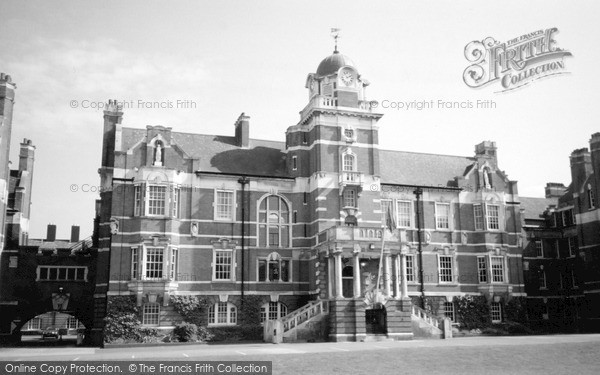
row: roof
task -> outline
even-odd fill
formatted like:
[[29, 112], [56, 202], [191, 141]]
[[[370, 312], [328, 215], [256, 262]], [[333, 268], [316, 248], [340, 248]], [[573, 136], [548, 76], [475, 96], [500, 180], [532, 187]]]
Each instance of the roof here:
[[409, 152], [385, 150], [380, 150], [381, 183], [398, 184], [420, 186], [433, 186], [456, 187], [455, 177], [464, 175], [469, 168], [473, 165], [476, 159], [469, 157], [455, 156]]
[[[250, 139], [248, 147], [242, 148], [236, 144], [235, 137], [172, 132], [172, 143], [180, 148], [188, 157], [199, 160], [198, 170], [204, 172], [211, 172], [255, 175], [275, 177], [288, 177], [286, 163], [285, 142]], [[128, 149], [144, 139], [147, 133], [146, 129], [123, 128], [123, 148]]]
[[350, 58], [345, 55], [341, 54], [336, 50], [333, 54], [329, 56], [322, 60], [317, 69], [316, 74], [320, 76], [326, 76], [337, 72], [341, 67], [346, 66], [350, 66], [354, 67], [354, 62]]
[[556, 198], [546, 198], [524, 197], [520, 197], [521, 209], [524, 210], [524, 218], [527, 220], [541, 220], [542, 218], [540, 217], [547, 208], [551, 205], [557, 205], [558, 199]]

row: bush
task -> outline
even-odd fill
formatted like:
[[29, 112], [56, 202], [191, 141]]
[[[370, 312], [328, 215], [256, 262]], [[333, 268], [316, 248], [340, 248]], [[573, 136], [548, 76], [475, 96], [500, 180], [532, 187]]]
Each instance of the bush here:
[[180, 342], [194, 342], [198, 341], [198, 327], [192, 323], [182, 322], [176, 326], [173, 332], [174, 334]]
[[467, 296], [459, 297], [455, 297], [457, 318], [462, 327], [468, 329], [483, 328], [488, 327], [491, 323], [489, 307], [484, 296], [471, 296]]
[[207, 322], [207, 315], [208, 301], [204, 298], [196, 296], [182, 296], [176, 295], [170, 297], [170, 301], [176, 311], [183, 317], [185, 321], [200, 326], [205, 326]]
[[212, 327], [207, 329], [215, 336], [210, 340], [214, 342], [223, 341], [227, 342], [245, 340], [262, 340], [263, 336], [263, 327], [260, 325], [249, 325], [245, 326], [214, 327]]

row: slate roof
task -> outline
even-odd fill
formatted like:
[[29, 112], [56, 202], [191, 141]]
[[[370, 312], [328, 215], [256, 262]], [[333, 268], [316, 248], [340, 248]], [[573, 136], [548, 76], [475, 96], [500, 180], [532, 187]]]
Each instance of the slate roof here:
[[545, 198], [523, 197], [519, 197], [521, 204], [521, 209], [524, 210], [524, 218], [527, 220], [543, 220], [540, 216], [550, 205], [557, 205], [559, 199], [555, 198]]
[[426, 186], [439, 186], [456, 187], [455, 177], [459, 176], [463, 176], [475, 161], [475, 158], [467, 157], [455, 156], [409, 152], [386, 150], [380, 150], [380, 165], [381, 181], [383, 184], [387, 183]]
[[[238, 147], [235, 143], [235, 137], [214, 135], [172, 132], [172, 142], [178, 146], [190, 157], [200, 160], [199, 170], [206, 172], [258, 175], [276, 177], [287, 177], [285, 142], [250, 139], [248, 148]], [[475, 158], [471, 157], [443, 155], [386, 150], [380, 150], [380, 170], [382, 183], [421, 186], [435, 186], [456, 187], [455, 177], [464, 175], [475, 162]], [[123, 128], [123, 149], [129, 149], [145, 138], [147, 133], [146, 129]]]

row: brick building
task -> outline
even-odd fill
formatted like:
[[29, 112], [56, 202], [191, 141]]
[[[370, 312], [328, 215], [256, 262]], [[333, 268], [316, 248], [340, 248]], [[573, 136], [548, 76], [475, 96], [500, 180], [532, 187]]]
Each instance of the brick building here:
[[582, 259], [578, 255], [576, 219], [574, 212], [572, 186], [566, 187], [562, 184], [548, 183], [546, 187], [546, 198], [521, 198], [524, 222], [523, 270], [528, 303], [528, 320], [531, 327], [546, 331], [576, 331], [581, 329], [580, 319], [583, 300], [582, 277]]
[[[476, 145], [474, 155], [462, 157], [383, 150], [378, 145], [380, 113], [374, 111], [364, 91], [369, 84], [351, 60], [337, 51], [320, 62], [316, 72], [307, 76], [308, 101], [297, 124], [287, 129], [284, 143], [250, 138], [250, 117], [242, 113], [234, 123], [234, 136], [180, 133], [166, 126], [147, 126], [144, 130], [122, 126], [123, 111], [116, 101], [110, 101], [104, 113], [104, 131], [100, 172], [102, 192], [97, 208], [98, 269], [109, 271], [98, 274], [95, 296], [98, 315], [94, 330], [99, 338], [107, 298], [122, 295], [135, 295], [144, 325], [168, 329], [181, 320], [170, 303], [172, 295], [196, 295], [209, 298], [208, 326], [235, 325], [241, 298], [249, 294], [261, 298], [262, 321], [292, 316], [297, 309], [324, 305], [329, 313], [328, 337], [332, 340], [360, 340], [379, 332], [396, 339], [412, 337], [411, 318], [412, 300], [427, 296], [430, 312], [454, 318], [454, 296], [483, 295], [488, 299], [493, 321], [503, 320], [503, 305], [514, 296], [524, 296], [520, 248], [521, 222], [517, 182], [509, 180], [499, 167], [495, 142], [486, 141]], [[397, 225], [393, 232], [383, 229], [388, 211]], [[372, 293], [378, 279], [384, 297]]]

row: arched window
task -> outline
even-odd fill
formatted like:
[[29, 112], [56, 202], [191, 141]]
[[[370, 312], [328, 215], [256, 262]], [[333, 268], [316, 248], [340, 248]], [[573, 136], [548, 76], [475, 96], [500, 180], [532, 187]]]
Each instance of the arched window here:
[[355, 171], [355, 156], [352, 154], [347, 153], [343, 155], [343, 171], [345, 171], [350, 172]]
[[259, 246], [266, 247], [290, 247], [290, 209], [286, 201], [278, 195], [271, 195], [264, 198], [259, 205]]
[[231, 303], [225, 302], [218, 302], [209, 307], [208, 316], [208, 325], [235, 325], [237, 322], [237, 310], [236, 306]]
[[261, 306], [260, 322], [263, 323], [268, 320], [276, 320], [283, 317], [287, 315], [287, 306], [280, 302], [268, 302]]
[[342, 271], [342, 291], [343, 297], [348, 298], [352, 298], [353, 296], [353, 279], [354, 281], [353, 266], [348, 265], [350, 266], [345, 266]]

